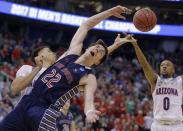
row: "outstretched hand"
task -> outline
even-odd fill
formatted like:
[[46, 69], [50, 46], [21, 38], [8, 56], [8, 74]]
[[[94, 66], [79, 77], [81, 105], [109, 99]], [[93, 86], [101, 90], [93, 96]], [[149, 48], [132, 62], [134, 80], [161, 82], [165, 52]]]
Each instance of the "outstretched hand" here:
[[122, 6], [118, 5], [119, 6], [113, 7], [114, 8], [110, 9], [110, 13], [111, 12], [113, 16], [118, 17], [116, 18], [127, 19], [122, 15], [120, 14], [131, 14], [132, 12], [132, 10]]
[[129, 39], [131, 40], [129, 42], [132, 44], [137, 44], [137, 40], [132, 36], [134, 35], [130, 35]]
[[134, 36], [130, 34], [127, 35], [123, 38], [122, 39], [120, 34], [118, 34], [114, 42], [114, 44], [116, 44], [120, 46], [124, 44], [129, 42], [131, 43], [135, 43], [138, 41], [132, 37]]
[[95, 123], [99, 118], [99, 114], [100, 116], [101, 112], [96, 110], [93, 110], [89, 111], [86, 115], [86, 121], [89, 123]]

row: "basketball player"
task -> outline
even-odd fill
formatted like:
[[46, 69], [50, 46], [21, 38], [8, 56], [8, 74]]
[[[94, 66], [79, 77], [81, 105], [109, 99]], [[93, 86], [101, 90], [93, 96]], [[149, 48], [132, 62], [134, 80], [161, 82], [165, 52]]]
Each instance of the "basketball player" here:
[[[42, 58], [39, 54], [40, 51], [45, 48], [50, 48], [47, 46], [43, 46], [39, 47], [32, 52], [32, 59], [33, 63], [37, 66], [34, 67], [29, 65], [25, 65], [21, 66], [21, 68], [17, 71], [16, 76], [16, 77], [13, 81], [11, 85], [11, 95], [14, 96], [19, 95], [17, 94], [21, 93], [20, 98], [18, 99], [20, 99], [25, 95], [29, 94], [32, 90], [32, 85], [37, 79], [46, 69], [44, 66], [42, 69]], [[50, 43], [45, 43], [48, 44]], [[43, 44], [45, 44], [44, 42]]]
[[[31, 84], [35, 76], [37, 75], [37, 78], [41, 73], [45, 70], [47, 69], [45, 68], [42, 69], [42, 65], [41, 58], [40, 59], [38, 55], [37, 57], [33, 58], [36, 65], [35, 67], [28, 65], [24, 65], [18, 70], [16, 74], [16, 78], [13, 81], [11, 85], [12, 89], [11, 87], [11, 96], [13, 96], [13, 97], [19, 94], [20, 94], [20, 95], [18, 99], [19, 102], [23, 96], [29, 94], [32, 90], [32, 86]], [[39, 70], [43, 69], [42, 70], [42, 71]], [[39, 75], [38, 74], [39, 71]], [[17, 100], [17, 97], [16, 98]]]
[[56, 58], [53, 52], [49, 48], [45, 48], [39, 51], [39, 55], [41, 55], [43, 62], [43, 67], [47, 68], [36, 81], [33, 88], [32, 92], [28, 95], [24, 96], [18, 105], [3, 121], [0, 126], [0, 129], [4, 131], [10, 130], [29, 131], [43, 130], [52, 131], [56, 131], [56, 120], [59, 115], [59, 110], [65, 103], [68, 100], [78, 93], [78, 86], [83, 87], [85, 92], [85, 106], [84, 110], [86, 115], [86, 120], [92, 123], [97, 121], [100, 112], [95, 110], [94, 103], [94, 93], [97, 87], [96, 78], [91, 72], [91, 68], [93, 65], [97, 65], [103, 62], [107, 56], [109, 51], [109, 54], [121, 45], [118, 43], [129, 42], [131, 41], [128, 36], [122, 39], [122, 41], [115, 40], [114, 44], [107, 48], [104, 42], [100, 40], [98, 41], [92, 46], [87, 49], [83, 55], [81, 55], [81, 50], [83, 46], [83, 41], [86, 36], [88, 31], [100, 22], [105, 19], [111, 16], [115, 16], [119, 18], [124, 18], [120, 13], [125, 13], [130, 14], [131, 10], [121, 6], [117, 6], [91, 17], [82, 24], [77, 31], [72, 40], [69, 48], [67, 52], [54, 64]]
[[182, 104], [183, 86], [182, 88], [183, 80], [182, 82], [183, 76], [174, 77], [175, 72], [175, 68], [173, 63], [171, 61], [167, 60], [162, 61], [160, 65], [160, 75], [156, 74], [155, 73], [142, 52], [134, 38], [132, 38], [134, 42], [132, 42], [132, 44], [135, 50], [137, 57], [147, 79], [150, 85], [153, 98], [153, 103], [154, 103], [153, 107], [154, 121], [151, 127], [151, 131], [181, 131], [183, 130], [183, 126], [182, 122], [183, 118], [182, 114], [182, 110], [181, 106]]
[[56, 121], [57, 129], [59, 131], [75, 131], [75, 125], [73, 121], [73, 116], [71, 112], [69, 112], [70, 104], [70, 100], [68, 100], [63, 107], [63, 108], [60, 109], [60, 114]]

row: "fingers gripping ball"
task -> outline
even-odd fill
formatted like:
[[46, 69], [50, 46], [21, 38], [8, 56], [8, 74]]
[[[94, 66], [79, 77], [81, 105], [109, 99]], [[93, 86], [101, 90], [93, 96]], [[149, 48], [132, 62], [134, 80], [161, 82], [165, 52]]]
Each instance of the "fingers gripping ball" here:
[[143, 32], [147, 32], [153, 29], [155, 26], [157, 22], [157, 18], [156, 15], [151, 9], [147, 8], [143, 8], [139, 10], [138, 10], [135, 14], [133, 18], [133, 22], [136, 28], [141, 31]]

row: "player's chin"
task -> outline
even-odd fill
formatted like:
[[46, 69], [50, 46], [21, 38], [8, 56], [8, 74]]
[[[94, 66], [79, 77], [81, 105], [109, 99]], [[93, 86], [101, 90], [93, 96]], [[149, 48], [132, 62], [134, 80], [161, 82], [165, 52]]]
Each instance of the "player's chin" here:
[[168, 78], [170, 76], [167, 72], [166, 74], [162, 74], [162, 75], [164, 78]]

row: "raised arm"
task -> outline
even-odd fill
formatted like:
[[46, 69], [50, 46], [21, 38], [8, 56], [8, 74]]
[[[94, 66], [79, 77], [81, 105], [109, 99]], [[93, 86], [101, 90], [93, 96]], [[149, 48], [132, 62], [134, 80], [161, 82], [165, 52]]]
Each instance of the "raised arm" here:
[[[143, 70], [146, 78], [148, 81], [151, 87], [151, 91], [153, 94], [154, 88], [155, 90], [155, 85], [157, 80], [157, 76], [149, 63], [139, 47], [137, 43], [138, 42], [132, 42], [132, 44], [135, 50], [135, 52], [137, 56], [139, 62], [142, 67]], [[133, 36], [132, 39], [134, 39]]]
[[108, 47], [108, 55], [109, 55], [118, 48], [122, 45], [128, 42], [135, 42], [133, 41], [135, 40], [131, 39], [131, 35], [127, 35], [123, 38], [122, 39], [120, 34], [118, 34], [114, 42], [111, 46]]
[[108, 18], [112, 16], [115, 16], [119, 18], [125, 19], [125, 17], [120, 15], [122, 14], [120, 13], [124, 13], [129, 14], [131, 13], [131, 10], [126, 8], [127, 7], [117, 6], [113, 8], [112, 8], [100, 13], [93, 16], [89, 18], [83, 23], [81, 25], [75, 34], [71, 41], [70, 46], [66, 54], [65, 55], [73, 54], [80, 55], [83, 45], [83, 42], [89, 30], [91, 29], [103, 20]]

